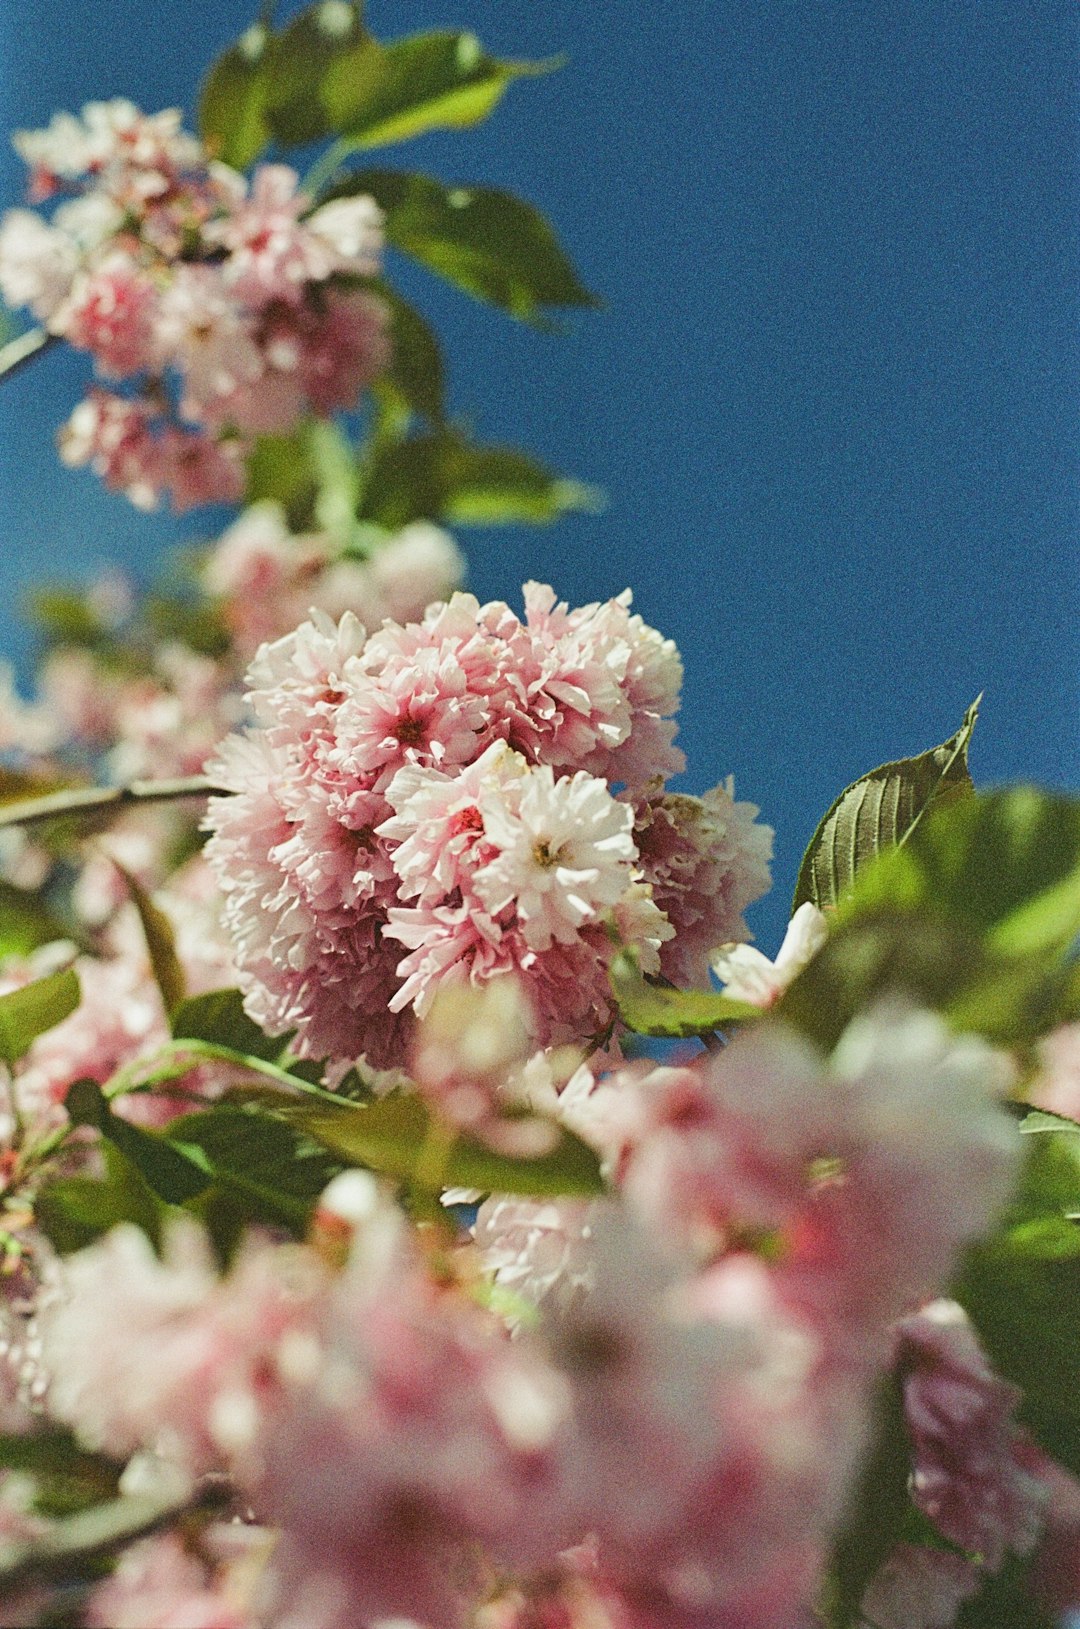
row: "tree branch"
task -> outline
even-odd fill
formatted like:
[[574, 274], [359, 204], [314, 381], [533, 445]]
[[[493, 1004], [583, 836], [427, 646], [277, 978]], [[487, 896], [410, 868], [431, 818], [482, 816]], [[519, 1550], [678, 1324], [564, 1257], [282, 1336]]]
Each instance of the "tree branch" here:
[[41, 328], [34, 328], [12, 340], [0, 347], [0, 379], [12, 375], [36, 357], [58, 342], [58, 337]]
[[35, 799], [24, 800], [0, 807], [0, 829], [13, 826], [35, 826], [60, 818], [80, 818], [84, 816], [105, 815], [111, 817], [131, 807], [228, 794], [228, 789], [216, 785], [205, 777], [197, 776], [155, 781], [137, 781], [118, 788], [83, 788], [67, 789]]

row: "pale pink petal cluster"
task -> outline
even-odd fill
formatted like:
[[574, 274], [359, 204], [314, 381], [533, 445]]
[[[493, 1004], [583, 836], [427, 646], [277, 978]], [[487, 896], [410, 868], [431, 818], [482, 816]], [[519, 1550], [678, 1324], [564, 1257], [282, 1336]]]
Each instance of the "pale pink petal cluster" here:
[[722, 945], [750, 937], [742, 912], [769, 889], [773, 832], [758, 822], [756, 805], [733, 800], [733, 780], [729, 779], [700, 798], [670, 793], [646, 797], [636, 802], [634, 834], [645, 878], [651, 885], [654, 899], [675, 928], [675, 937], [661, 949], [661, 971], [666, 978], [683, 987], [705, 987], [709, 981], [710, 956]]
[[[640, 755], [671, 770], [682, 762], [670, 745], [680, 672], [677, 651], [629, 611], [629, 596], [571, 613], [548, 588], [529, 584], [524, 621], [500, 601], [485, 605], [462, 593], [431, 605], [419, 623], [386, 623], [367, 639], [356, 619], [316, 619], [259, 653], [248, 677], [257, 730], [227, 743], [211, 774], [235, 796], [211, 805], [209, 856], [221, 883], [249, 1010], [274, 1033], [295, 1030], [304, 1055], [348, 1060], [363, 1054], [376, 1066], [399, 1062], [413, 1012], [423, 1014], [442, 987], [514, 973], [524, 981], [539, 1044], [578, 1043], [609, 1028], [613, 1017], [607, 970], [619, 938], [637, 947], [646, 973], [660, 972], [662, 948], [684, 923], [692, 939], [729, 935], [742, 922], [737, 912], [765, 883], [769, 836], [726, 798], [678, 880], [676, 923], [666, 917], [638, 852], [633, 802], [616, 794]], [[694, 894], [696, 886], [725, 896], [719, 910]]]
[[291, 535], [280, 505], [265, 500], [249, 507], [219, 538], [203, 569], [203, 582], [219, 606], [239, 656], [248, 660], [262, 643], [282, 637], [317, 609], [335, 620], [350, 610], [367, 626], [376, 627], [388, 617], [402, 622], [422, 615], [429, 604], [450, 594], [460, 583], [464, 569], [463, 557], [449, 534], [429, 522], [412, 522], [399, 532], [372, 539], [370, 552], [362, 558], [342, 557], [325, 534]]
[[237, 502], [243, 491], [243, 462], [251, 435], [289, 431], [304, 415], [351, 408], [389, 359], [386, 307], [358, 283], [379, 271], [381, 215], [371, 197], [341, 198], [314, 210], [293, 169], [275, 163], [257, 168], [251, 182], [210, 159], [198, 141], [183, 131], [175, 109], [148, 118], [127, 101], [87, 104], [80, 119], [60, 113], [46, 130], [17, 133], [14, 144], [31, 167], [31, 200], [67, 195], [48, 221], [29, 209], [11, 210], [0, 223], [0, 290], [10, 305], [28, 307], [53, 333], [91, 355], [98, 375], [130, 383], [128, 396], [93, 389], [60, 433], [61, 454], [70, 465], [89, 464], [108, 486], [147, 508], [167, 493], [178, 512], [206, 502]]
[[1042, 1526], [1048, 1491], [1030, 1469], [1029, 1442], [1014, 1420], [1021, 1393], [995, 1375], [962, 1308], [950, 1300], [935, 1300], [896, 1326], [897, 1360], [903, 1388], [905, 1421], [913, 1446], [912, 1498], [944, 1537], [978, 1559], [989, 1572], [998, 1572], [1008, 1550], [1023, 1556], [1033, 1548]]

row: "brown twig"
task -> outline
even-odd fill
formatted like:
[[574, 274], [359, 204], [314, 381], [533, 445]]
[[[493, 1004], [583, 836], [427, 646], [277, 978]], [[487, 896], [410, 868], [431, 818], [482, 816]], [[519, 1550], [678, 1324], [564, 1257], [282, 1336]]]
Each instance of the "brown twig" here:
[[132, 807], [220, 795], [228, 795], [227, 790], [200, 776], [173, 779], [137, 781], [117, 788], [77, 788], [64, 790], [0, 807], [0, 829], [12, 826], [35, 826], [57, 819], [101, 815], [112, 816]]

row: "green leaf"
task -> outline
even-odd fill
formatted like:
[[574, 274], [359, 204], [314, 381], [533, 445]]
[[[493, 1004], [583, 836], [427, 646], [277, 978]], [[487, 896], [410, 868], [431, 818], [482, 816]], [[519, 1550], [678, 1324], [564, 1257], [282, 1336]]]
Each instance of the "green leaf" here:
[[1032, 1557], [1008, 1556], [999, 1573], [988, 1580], [975, 1598], [963, 1606], [956, 1620], [957, 1629], [1058, 1629], [1061, 1622], [1059, 1615], [1049, 1611], [1036, 1599], [1031, 1583]]
[[1055, 1134], [1048, 1131], [1042, 1115], [1026, 1126], [1025, 1157], [1021, 1184], [998, 1231], [968, 1252], [951, 1292], [967, 1310], [997, 1371], [1024, 1391], [1019, 1414], [1046, 1450], [1074, 1473], [1080, 1472], [1080, 1225], [1073, 1219], [1080, 1210], [1080, 1135], [1071, 1123]]
[[77, 973], [68, 967], [0, 996], [0, 1056], [6, 1063], [14, 1063], [23, 1057], [37, 1037], [59, 1024], [78, 1007], [81, 995]]
[[416, 35], [384, 45], [370, 39], [363, 40], [331, 64], [322, 83], [323, 103], [331, 129], [355, 148], [369, 148], [409, 139], [431, 130], [466, 128], [483, 121], [495, 108], [508, 86], [517, 78], [550, 72], [559, 62], [503, 62], [487, 57], [475, 35], [467, 32], [441, 31]]
[[327, 115], [322, 94], [327, 73], [336, 62], [357, 49], [363, 50], [370, 41], [360, 21], [360, 6], [340, 0], [320, 0], [291, 20], [284, 30], [270, 39], [266, 67], [265, 118], [271, 135], [284, 146], [301, 146], [329, 136], [334, 128]]
[[35, 1199], [35, 1221], [57, 1252], [63, 1255], [87, 1247], [120, 1223], [129, 1222], [144, 1231], [157, 1249], [160, 1243], [162, 1225], [169, 1209], [135, 1166], [115, 1145], [107, 1141], [101, 1145], [106, 1174], [102, 1180], [80, 1176], [55, 1180], [47, 1184]]
[[210, 1184], [212, 1173], [198, 1145], [182, 1143], [172, 1131], [168, 1134], [148, 1130], [113, 1113], [97, 1082], [84, 1079], [74, 1082], [66, 1094], [65, 1104], [73, 1124], [94, 1127], [120, 1150], [137, 1169], [159, 1198], [169, 1204], [179, 1205], [203, 1191]]
[[177, 953], [172, 926], [167, 916], [153, 901], [149, 893], [132, 873], [114, 861], [123, 876], [140, 919], [149, 954], [151, 965], [167, 1014], [171, 1014], [183, 1000], [186, 992], [186, 977]]
[[307, 425], [287, 435], [267, 435], [258, 437], [247, 461], [246, 506], [262, 501], [273, 501], [280, 504], [292, 529], [300, 533], [313, 524], [317, 482], [310, 454]]
[[441, 425], [444, 415], [444, 367], [439, 343], [433, 331], [423, 317], [386, 284], [380, 284], [379, 296], [390, 306], [392, 357], [389, 369], [375, 381], [373, 388], [377, 397], [390, 389], [405, 414], [401, 421], [407, 430], [409, 415], [415, 413], [427, 418], [432, 425]]
[[354, 453], [344, 434], [333, 421], [316, 419], [310, 427], [308, 442], [317, 489], [314, 507], [314, 519], [319, 530], [328, 534], [338, 551], [348, 547], [355, 529], [360, 477]]
[[711, 1033], [732, 1024], [762, 1018], [762, 1010], [752, 1004], [735, 1000], [713, 991], [685, 991], [648, 983], [642, 976], [633, 952], [621, 950], [614, 959], [610, 971], [611, 984], [622, 1020], [638, 1034], [665, 1037], [687, 1037]]
[[51, 1424], [41, 1424], [27, 1435], [0, 1435], [0, 1467], [32, 1476], [34, 1483], [33, 1509], [41, 1515], [63, 1516], [116, 1496], [122, 1465], [104, 1456], [83, 1449], [69, 1429]]
[[974, 789], [967, 766], [968, 747], [977, 718], [981, 696], [969, 707], [959, 730], [943, 744], [921, 755], [881, 765], [846, 788], [823, 817], [806, 851], [799, 871], [792, 910], [809, 901], [822, 910], [838, 904], [865, 865], [881, 852], [905, 841], [931, 805], [949, 801]]
[[459, 432], [448, 429], [375, 450], [360, 507], [360, 517], [395, 531], [414, 519], [441, 520], [448, 523], [484, 525], [549, 522], [571, 510], [596, 510], [600, 501], [596, 490], [558, 476], [513, 447], [472, 445]]
[[40, 893], [19, 888], [0, 880], [0, 959], [14, 955], [25, 956], [44, 945], [70, 936], [67, 925], [56, 916]]
[[257, 23], [213, 63], [204, 81], [199, 98], [198, 122], [201, 138], [215, 157], [238, 170], [244, 170], [258, 158], [270, 141], [270, 130], [267, 117], [267, 30]]
[[495, 305], [521, 320], [534, 321], [549, 307], [596, 307], [600, 303], [578, 280], [549, 223], [540, 212], [508, 191], [475, 186], [449, 186], [422, 174], [370, 169], [351, 177], [346, 185], [333, 187], [332, 195], [371, 194], [384, 211], [386, 240], [476, 299]]
[[171, 1023], [174, 1038], [203, 1041], [230, 1048], [233, 1052], [268, 1060], [278, 1060], [286, 1046], [285, 1037], [272, 1038], [266, 1035], [244, 1010], [242, 993], [237, 989], [228, 988], [208, 992], [183, 1000], [173, 1013]]
[[1028, 785], [967, 797], [931, 812], [898, 848], [883, 853], [860, 878], [859, 885], [838, 913], [842, 920], [880, 904], [911, 910], [924, 909], [967, 930], [993, 951], [1009, 957], [1064, 954], [1080, 932], [1080, 799], [1049, 793]]
[[1002, 792], [970, 795], [930, 810], [900, 845], [882, 853], [862, 871], [836, 911], [828, 942], [782, 997], [776, 1010], [826, 1048], [833, 1045], [851, 1019], [879, 994], [895, 989], [940, 1012], [957, 1031], [972, 1031], [1004, 1044], [1029, 1044], [1060, 1020], [1072, 975], [1066, 956], [1080, 928], [1080, 801], [1021, 787]]
[[853, 1629], [860, 1621], [859, 1607], [870, 1580], [901, 1537], [912, 1511], [907, 1485], [911, 1466], [910, 1445], [904, 1422], [901, 1390], [894, 1378], [887, 1375], [879, 1384], [869, 1444], [834, 1543], [826, 1584], [826, 1610], [829, 1629]]
[[[427, 1107], [419, 1096], [400, 1093], [360, 1107], [328, 1112], [310, 1109], [289, 1118], [349, 1164], [359, 1165], [425, 1188], [425, 1157], [440, 1129], [433, 1126]], [[544, 1197], [599, 1194], [605, 1191], [596, 1155], [579, 1138], [560, 1130], [555, 1148], [533, 1159], [500, 1154], [471, 1139], [461, 1136], [448, 1146], [445, 1160], [439, 1162], [438, 1180], [430, 1184], [433, 1192], [444, 1186], [466, 1186], [486, 1191]]]

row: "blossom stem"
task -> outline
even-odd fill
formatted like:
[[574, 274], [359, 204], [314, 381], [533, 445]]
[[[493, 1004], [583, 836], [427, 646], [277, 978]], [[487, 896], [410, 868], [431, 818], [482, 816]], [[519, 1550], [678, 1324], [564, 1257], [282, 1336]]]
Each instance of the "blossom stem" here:
[[58, 336], [48, 333], [44, 328], [33, 328], [0, 347], [0, 378], [12, 375], [57, 342]]
[[303, 179], [300, 189], [309, 196], [316, 198], [321, 188], [331, 182], [351, 150], [348, 142], [339, 138], [316, 160]]
[[38, 825], [55, 819], [99, 815], [113, 816], [130, 807], [213, 796], [228, 795], [227, 791], [201, 775], [167, 780], [138, 781], [116, 788], [74, 788], [52, 793], [36, 799], [22, 800], [0, 808], [0, 828]]

